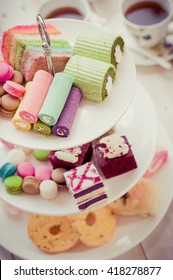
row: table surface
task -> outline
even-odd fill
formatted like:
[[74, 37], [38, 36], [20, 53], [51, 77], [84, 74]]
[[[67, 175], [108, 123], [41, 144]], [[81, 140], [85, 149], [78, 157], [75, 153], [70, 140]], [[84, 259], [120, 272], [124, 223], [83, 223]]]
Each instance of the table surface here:
[[[173, 131], [172, 127], [173, 113], [173, 68], [170, 70], [165, 70], [159, 66], [136, 66], [138, 81], [144, 86], [151, 98], [155, 107], [158, 119], [158, 120], [164, 127], [173, 143]], [[147, 259], [152, 260], [156, 259], [169, 260], [173, 260], [173, 220], [172, 216], [173, 210], [173, 202], [172, 202], [166, 214], [158, 226], [144, 241], [134, 248], [118, 258], [120, 260], [142, 260]], [[35, 20], [35, 14], [37, 13], [40, 6], [46, 0], [32, 0], [28, 1], [16, 0], [1, 0], [0, 21], [0, 35], [2, 31], [12, 26], [19, 24], [29, 24]], [[118, 11], [119, 7], [119, 3], [121, 0], [101, 0], [97, 1], [93, 1], [90, 5], [92, 9], [99, 17], [104, 17], [106, 24], [113, 18]], [[20, 259], [20, 258], [12, 254], [1, 246], [0, 247], [0, 260]], [[11, 9], [11, 4], [15, 5], [15, 12], [16, 16], [14, 17], [13, 9]], [[157, 240], [157, 246], [155, 246], [155, 240]]]

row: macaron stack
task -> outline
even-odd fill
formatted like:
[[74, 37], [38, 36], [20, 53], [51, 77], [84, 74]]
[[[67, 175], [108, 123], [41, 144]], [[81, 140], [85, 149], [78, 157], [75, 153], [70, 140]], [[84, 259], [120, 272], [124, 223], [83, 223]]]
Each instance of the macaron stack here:
[[12, 66], [11, 66], [4, 61], [0, 61], [0, 114], [6, 117], [13, 117], [20, 103], [20, 99], [23, 95], [25, 91], [25, 89], [23, 85], [23, 76], [19, 71], [15, 71]]

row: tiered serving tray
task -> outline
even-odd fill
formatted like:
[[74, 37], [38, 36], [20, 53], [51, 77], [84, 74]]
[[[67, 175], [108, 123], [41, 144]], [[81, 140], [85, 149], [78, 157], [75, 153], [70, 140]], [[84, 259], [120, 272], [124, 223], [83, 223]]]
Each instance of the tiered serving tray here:
[[[117, 258], [122, 254], [133, 248], [148, 236], [156, 227], [158, 225], [165, 214], [171, 202], [173, 194], [172, 182], [173, 178], [172, 168], [173, 162], [173, 149], [171, 141], [162, 126], [159, 127], [158, 144], [165, 147], [168, 151], [169, 155], [169, 160], [158, 173], [154, 176], [152, 178], [158, 186], [160, 197], [158, 210], [155, 216], [149, 218], [117, 216], [117, 229], [111, 240], [106, 244], [97, 248], [87, 248], [83, 246], [79, 246], [72, 250], [65, 253], [52, 255], [46, 254], [41, 251], [36, 247], [33, 244], [29, 238], [27, 232], [27, 228], [28, 214], [22, 212], [17, 214], [16, 216], [8, 214], [5, 210], [1, 202], [0, 207], [1, 233], [0, 236], [0, 244], [13, 253], [22, 258], [27, 259], [61, 260], [64, 259], [68, 260], [73, 259], [97, 259], [95, 260]], [[13, 233], [11, 236], [11, 232], [9, 228], [13, 229]]]
[[[138, 166], [138, 168], [125, 174], [106, 180], [104, 178], [104, 183], [107, 189], [108, 199], [107, 204], [118, 198], [130, 189], [140, 178], [144, 173], [149, 165], [153, 157], [157, 141], [157, 135], [158, 127], [156, 115], [153, 105], [148, 95], [145, 90], [141, 85], [137, 84], [135, 94], [130, 107], [126, 113], [118, 123], [117, 128], [122, 135], [126, 135], [132, 147]], [[79, 211], [70, 193], [66, 191], [65, 192], [61, 191], [56, 199], [49, 201], [43, 199], [38, 195], [27, 195], [23, 193], [15, 196], [9, 195], [6, 191], [4, 187], [1, 187], [0, 192], [0, 198], [12, 205], [17, 207], [25, 211], [48, 215], [67, 215], [80, 212]], [[7, 150], [2, 144], [0, 147], [0, 165], [6, 161]], [[35, 167], [41, 163], [31, 158], [29, 159], [34, 163]], [[103, 206], [103, 204], [99, 204], [99, 206]]]

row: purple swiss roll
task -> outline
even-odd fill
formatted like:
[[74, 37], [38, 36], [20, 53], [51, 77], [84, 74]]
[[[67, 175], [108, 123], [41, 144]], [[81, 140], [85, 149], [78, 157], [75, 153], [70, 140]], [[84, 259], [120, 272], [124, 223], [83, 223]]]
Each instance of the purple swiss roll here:
[[83, 95], [82, 96], [82, 91], [78, 88], [74, 86], [71, 89], [66, 102], [59, 118], [57, 121], [57, 122], [52, 128], [52, 133], [57, 136], [64, 137], [68, 137], [70, 133], [70, 130], [72, 126], [76, 113]]

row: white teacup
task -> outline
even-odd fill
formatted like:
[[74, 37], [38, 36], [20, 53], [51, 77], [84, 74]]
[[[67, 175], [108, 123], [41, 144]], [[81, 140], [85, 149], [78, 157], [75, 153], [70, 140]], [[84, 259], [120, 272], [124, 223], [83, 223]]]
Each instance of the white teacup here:
[[78, 19], [88, 21], [90, 17], [91, 11], [88, 2], [84, 0], [52, 0], [45, 2], [40, 8], [38, 12], [44, 19], [53, 18], [57, 18], [61, 17]]
[[[142, 0], [122, 0], [121, 5], [121, 14], [123, 18], [124, 23], [129, 33], [136, 39], [138, 44], [142, 47], [150, 48], [155, 46], [163, 42], [167, 33], [169, 24], [172, 18], [173, 5], [171, 0], [146, 0], [148, 1]], [[155, 10], [155, 13], [150, 13], [148, 9]], [[150, 3], [150, 6], [146, 7], [146, 3]]]

